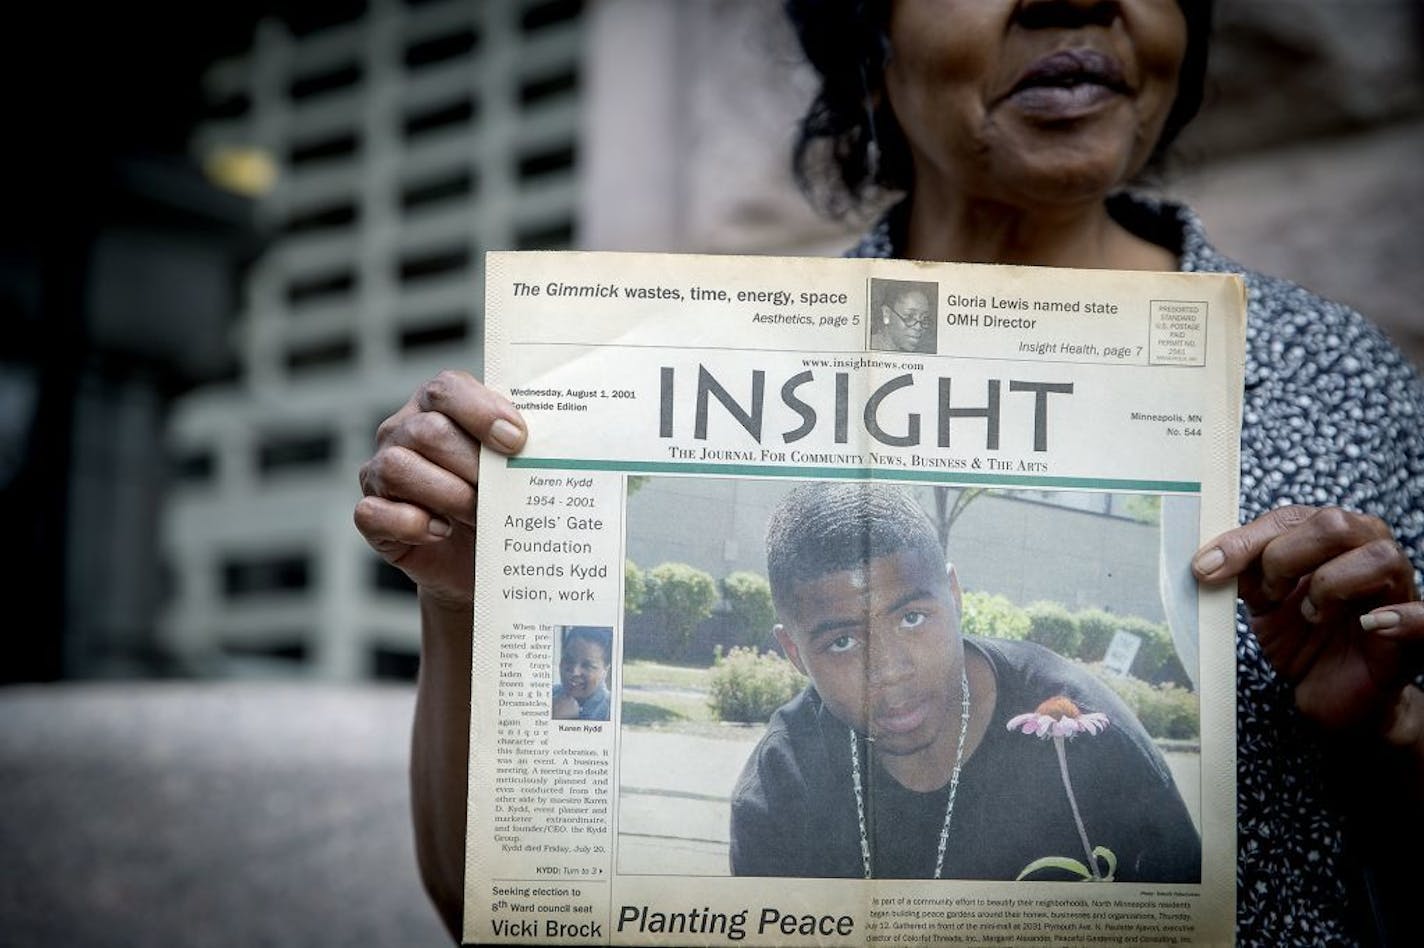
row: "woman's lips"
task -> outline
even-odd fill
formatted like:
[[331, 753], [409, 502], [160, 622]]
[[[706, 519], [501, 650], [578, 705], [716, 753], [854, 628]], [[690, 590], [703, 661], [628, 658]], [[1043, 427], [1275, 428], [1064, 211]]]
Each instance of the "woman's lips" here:
[[1070, 49], [1058, 51], [1036, 60], [1019, 77], [1006, 99], [1023, 112], [1046, 119], [1067, 119], [1089, 112], [1106, 102], [1131, 92], [1117, 58], [1093, 49]]

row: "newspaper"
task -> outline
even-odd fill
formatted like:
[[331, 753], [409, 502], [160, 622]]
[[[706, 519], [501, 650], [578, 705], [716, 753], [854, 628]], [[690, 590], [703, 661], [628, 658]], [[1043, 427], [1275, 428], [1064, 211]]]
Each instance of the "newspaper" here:
[[[485, 382], [510, 396], [529, 423], [528, 446], [514, 459], [485, 450], [480, 461], [464, 929], [466, 943], [706, 945], [1227, 944], [1233, 939], [1235, 887], [1234, 589], [1197, 589], [1187, 564], [1202, 541], [1236, 524], [1245, 291], [1236, 276], [1052, 269], [879, 260], [550, 252], [486, 255]], [[834, 529], [860, 531], [850, 542], [807, 540], [812, 511]]]

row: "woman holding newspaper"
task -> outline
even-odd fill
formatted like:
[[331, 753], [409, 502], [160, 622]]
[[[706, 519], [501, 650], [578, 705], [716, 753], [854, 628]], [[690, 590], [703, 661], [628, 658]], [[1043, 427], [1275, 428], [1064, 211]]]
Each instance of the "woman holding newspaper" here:
[[[1424, 386], [1400, 355], [1356, 314], [1284, 281], [1245, 272], [1251, 305], [1242, 447], [1242, 526], [1206, 543], [1193, 566], [1202, 583], [1238, 581], [1243, 605], [1238, 623], [1238, 939], [1244, 943], [1337, 943], [1371, 939], [1389, 931], [1388, 895], [1403, 885], [1380, 870], [1420, 820], [1411, 816], [1424, 798], [1424, 692], [1416, 687], [1424, 622], [1415, 572], [1424, 567]], [[1122, 189], [1172, 141], [1200, 104], [1211, 4], [1194, 0], [914, 0], [888, 3], [791, 1], [787, 8], [822, 86], [802, 125], [796, 165], [807, 194], [834, 211], [895, 191], [905, 195], [853, 250], [858, 255], [1118, 269], [1244, 271], [1212, 248], [1187, 208], [1138, 198]], [[410, 771], [419, 859], [429, 893], [455, 932], [461, 911], [475, 497], [480, 443], [513, 454], [525, 444], [525, 423], [508, 400], [463, 372], [445, 372], [426, 383], [378, 430], [376, 454], [361, 469], [363, 492], [354, 520], [371, 545], [418, 583], [424, 640]]]

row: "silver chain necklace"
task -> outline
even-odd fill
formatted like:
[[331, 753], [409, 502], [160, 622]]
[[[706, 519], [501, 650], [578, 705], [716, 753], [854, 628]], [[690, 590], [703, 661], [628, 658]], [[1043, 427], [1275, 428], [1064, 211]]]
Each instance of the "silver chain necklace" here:
[[[939, 835], [933, 879], [940, 879], [955, 803], [970, 715], [971, 702], [967, 672], [962, 664], [961, 671], [961, 725], [955, 759], [949, 783], [949, 795], [942, 827]], [[856, 732], [852, 728], [850, 735], [853, 789], [855, 795], [864, 879], [872, 878], [872, 866], [863, 795], [861, 769]]]

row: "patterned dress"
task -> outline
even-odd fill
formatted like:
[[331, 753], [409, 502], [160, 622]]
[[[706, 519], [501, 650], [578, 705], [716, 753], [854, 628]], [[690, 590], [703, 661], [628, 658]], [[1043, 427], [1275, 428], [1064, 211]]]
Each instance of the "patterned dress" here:
[[[1424, 384], [1407, 359], [1358, 313], [1287, 281], [1250, 271], [1212, 248], [1196, 215], [1183, 206], [1120, 194], [1108, 202], [1115, 219], [1134, 232], [1177, 253], [1182, 271], [1241, 273], [1249, 296], [1241, 454], [1241, 518], [1244, 523], [1279, 505], [1335, 505], [1376, 515], [1388, 523], [1414, 564], [1417, 583], [1424, 568]], [[1351, 944], [1361, 941], [1359, 893], [1346, 856], [1347, 820], [1327, 791], [1320, 738], [1295, 710], [1291, 686], [1277, 678], [1246, 622], [1243, 608], [1237, 622], [1238, 858], [1237, 940], [1242, 945]], [[889, 212], [847, 255], [892, 258], [903, 240], [903, 204]]]

